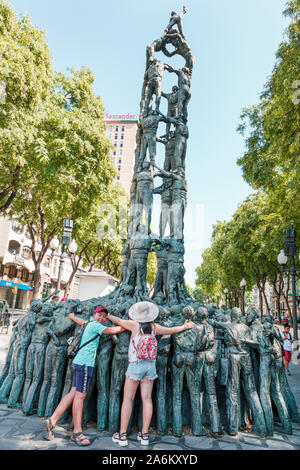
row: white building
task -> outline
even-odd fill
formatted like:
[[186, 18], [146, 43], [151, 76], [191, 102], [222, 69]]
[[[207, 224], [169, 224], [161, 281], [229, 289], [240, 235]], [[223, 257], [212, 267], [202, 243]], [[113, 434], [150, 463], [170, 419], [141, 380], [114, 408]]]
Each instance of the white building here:
[[[25, 309], [29, 307], [33, 292], [33, 275], [35, 268], [32, 258], [31, 248], [32, 242], [27, 228], [15, 221], [13, 222], [0, 216], [0, 299], [6, 299], [11, 307], [14, 305], [16, 309]], [[60, 253], [59, 248], [56, 251], [48, 250], [43, 260], [41, 267], [41, 292], [53, 291], [56, 286], [59, 267]], [[72, 270], [71, 258], [66, 257], [63, 264], [61, 286], [63, 290], [70, 277]], [[78, 294], [78, 279], [74, 278], [71, 289], [69, 298], [77, 298]], [[13, 285], [18, 285], [18, 291], [15, 299], [12, 290]], [[37, 254], [42, 246], [37, 242], [36, 247]]]
[[79, 280], [78, 298], [81, 300], [87, 300], [96, 297], [108, 295], [110, 293], [114, 290], [116, 285], [120, 281], [112, 276], [101, 270], [94, 270], [90, 272], [84, 272], [80, 273], [76, 276]]

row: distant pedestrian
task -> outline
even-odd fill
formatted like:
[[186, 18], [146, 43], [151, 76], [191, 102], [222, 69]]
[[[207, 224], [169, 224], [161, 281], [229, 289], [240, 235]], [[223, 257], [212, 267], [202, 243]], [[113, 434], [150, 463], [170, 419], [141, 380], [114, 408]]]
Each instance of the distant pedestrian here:
[[290, 332], [290, 327], [288, 323], [284, 324], [284, 329], [281, 333], [284, 345], [284, 362], [286, 371], [288, 375], [292, 375], [291, 374], [289, 370], [289, 364], [291, 360], [292, 354], [292, 345], [293, 341], [292, 336]]

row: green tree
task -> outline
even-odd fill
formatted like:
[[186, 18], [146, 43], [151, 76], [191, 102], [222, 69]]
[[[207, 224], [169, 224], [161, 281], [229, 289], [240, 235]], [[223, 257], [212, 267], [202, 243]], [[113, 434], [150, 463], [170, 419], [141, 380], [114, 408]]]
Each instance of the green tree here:
[[[94, 208], [104, 200], [108, 188], [115, 174], [114, 166], [109, 155], [110, 143], [105, 134], [104, 111], [101, 98], [94, 94], [93, 86], [94, 78], [90, 70], [84, 68], [80, 70], [73, 70], [67, 75], [60, 73], [54, 75], [50, 94], [44, 101], [36, 131], [36, 141], [29, 154], [28, 161], [32, 160], [32, 165], [26, 176], [27, 195], [17, 193], [8, 211], [9, 216], [14, 217], [29, 228], [32, 242], [32, 258], [35, 265], [34, 282], [34, 295], [38, 297], [40, 290], [40, 266], [54, 234], [61, 232], [63, 218], [69, 216], [73, 221], [88, 219]], [[37, 237], [39, 237], [42, 247], [37, 257], [36, 252]], [[34, 165], [36, 157], [44, 163], [38, 167]]]
[[32, 25], [28, 16], [19, 19], [10, 5], [0, 0], [0, 213], [5, 214], [15, 197], [27, 193], [27, 179], [33, 167], [38, 168], [44, 165], [38, 154], [32, 152], [32, 148], [37, 144], [37, 125], [39, 121], [42, 103], [49, 93], [53, 76], [51, 59], [48, 46], [45, 40], [45, 33]]

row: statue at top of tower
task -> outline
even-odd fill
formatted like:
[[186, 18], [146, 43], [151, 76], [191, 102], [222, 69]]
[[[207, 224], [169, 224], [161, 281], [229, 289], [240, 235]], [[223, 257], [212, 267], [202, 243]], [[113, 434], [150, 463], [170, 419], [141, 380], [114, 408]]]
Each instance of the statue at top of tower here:
[[165, 32], [169, 32], [177, 23], [178, 30], [182, 37], [185, 39], [185, 37], [182, 28], [182, 19], [183, 15], [187, 12], [186, 8], [184, 5], [183, 10], [179, 15], [176, 11], [172, 11], [171, 13], [171, 17], [168, 25], [166, 29], [165, 28]]

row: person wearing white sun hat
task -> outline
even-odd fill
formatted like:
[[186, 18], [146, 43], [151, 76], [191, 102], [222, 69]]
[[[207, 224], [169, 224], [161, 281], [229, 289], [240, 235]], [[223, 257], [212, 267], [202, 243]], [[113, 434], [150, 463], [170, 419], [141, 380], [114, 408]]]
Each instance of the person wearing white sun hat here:
[[141, 396], [143, 405], [143, 424], [141, 432], [138, 433], [137, 439], [144, 445], [149, 445], [149, 428], [153, 411], [152, 396], [152, 392], [154, 381], [157, 378], [156, 365], [157, 343], [155, 335], [170, 335], [178, 333], [184, 330], [193, 328], [194, 324], [190, 321], [186, 321], [183, 325], [175, 327], [169, 328], [164, 327], [154, 322], [159, 313], [158, 307], [152, 302], [143, 301], [132, 305], [128, 312], [130, 320], [123, 320], [109, 314], [108, 319], [117, 325], [129, 330], [132, 334], [129, 346], [129, 365], [126, 374], [126, 378], [124, 388], [124, 394], [121, 412], [120, 432], [114, 434], [112, 438], [113, 442], [121, 446], [128, 446], [127, 433], [127, 429], [132, 410], [132, 403], [139, 385], [140, 385]]

